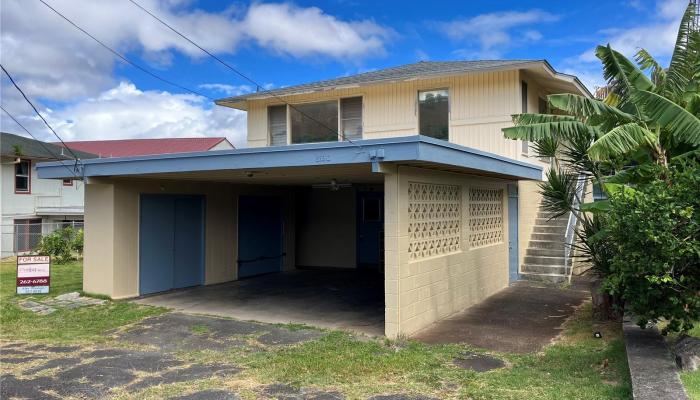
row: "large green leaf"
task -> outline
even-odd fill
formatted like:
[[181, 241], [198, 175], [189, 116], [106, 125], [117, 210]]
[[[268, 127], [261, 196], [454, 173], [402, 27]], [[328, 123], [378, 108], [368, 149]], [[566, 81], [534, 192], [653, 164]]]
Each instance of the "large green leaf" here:
[[542, 114], [526, 113], [521, 114], [517, 114], [512, 116], [513, 121], [515, 125], [525, 125], [537, 123], [557, 122], [562, 121], [578, 121], [577, 117], [566, 115]]
[[654, 86], [650, 79], [627, 58], [607, 45], [608, 46], [597, 46], [596, 51], [596, 55], [601, 61], [603, 65], [603, 73], [605, 78], [613, 91], [621, 97], [621, 101], [625, 103], [629, 101], [629, 95], [636, 90], [653, 90]]
[[588, 150], [589, 158], [596, 160], [605, 160], [617, 156], [623, 155], [642, 146], [653, 146], [657, 139], [654, 133], [636, 123], [628, 123], [617, 127], [604, 134], [593, 143]]
[[663, 86], [666, 80], [666, 69], [656, 61], [656, 60], [648, 51], [644, 49], [640, 49], [635, 55], [635, 59], [642, 70], [651, 70], [651, 78], [653, 82], [656, 86]]
[[606, 212], [610, 210], [610, 200], [600, 200], [595, 202], [585, 203], [580, 204], [580, 210], [584, 212], [599, 213]]
[[685, 143], [697, 146], [700, 146], [700, 119], [670, 100], [658, 94], [647, 91], [640, 91], [634, 94], [636, 102], [643, 105], [646, 116], [657, 124], [668, 133], [675, 142], [680, 143]]
[[549, 138], [563, 138], [572, 137], [576, 135], [588, 135], [595, 138], [596, 131], [593, 127], [589, 126], [582, 122], [574, 120], [565, 120], [563, 121], [557, 121], [514, 126], [502, 129], [505, 137], [511, 139], [519, 139], [523, 140], [536, 141]]
[[694, 73], [694, 62], [697, 58], [697, 54], [693, 54], [693, 49], [691, 37], [695, 31], [693, 27], [696, 12], [694, 4], [690, 2], [681, 20], [672, 57], [666, 74], [667, 78], [664, 87], [664, 93], [680, 96], [686, 89]]
[[547, 97], [550, 105], [555, 108], [580, 117], [600, 116], [614, 119], [619, 121], [630, 122], [634, 120], [634, 116], [624, 112], [603, 102], [603, 101], [569, 93], [563, 94], [554, 94]]

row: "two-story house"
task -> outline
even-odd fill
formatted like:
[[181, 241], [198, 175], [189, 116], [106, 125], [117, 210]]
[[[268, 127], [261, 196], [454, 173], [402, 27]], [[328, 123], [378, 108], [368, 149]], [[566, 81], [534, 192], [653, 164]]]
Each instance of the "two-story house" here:
[[[1, 230], [0, 257], [7, 257], [15, 254], [34, 250], [42, 235], [66, 225], [82, 227], [83, 213], [84, 183], [74, 170], [74, 165], [66, 161], [66, 179], [57, 180], [37, 178], [36, 163], [47, 161], [72, 159], [72, 155], [62, 147], [9, 133], [1, 132], [0, 137], [0, 186], [1, 190], [0, 199]], [[93, 154], [76, 151], [78, 157], [86, 159], [97, 157]]]
[[[540, 265], [544, 275], [566, 274], [559, 270], [546, 270], [548, 262], [559, 260], [559, 251], [545, 241], [559, 231], [546, 229], [535, 233], [542, 247], [527, 253], [538, 218], [539, 197], [536, 185], [548, 165], [532, 156], [528, 143], [504, 139], [501, 129], [512, 124], [511, 115], [541, 109], [546, 94], [566, 92], [591, 95], [575, 77], [556, 72], [546, 61], [485, 61], [422, 62], [340, 78], [222, 99], [216, 103], [248, 112], [248, 148], [201, 153], [87, 160], [80, 165], [86, 180], [86, 222], [84, 290], [119, 299], [224, 282], [229, 284], [153, 296], [150, 301], [199, 312], [209, 312], [273, 322], [291, 321], [364, 329], [357, 315], [366, 315], [366, 325], [391, 337], [413, 333], [504, 288], [523, 273], [521, 265]], [[39, 164], [40, 177], [63, 179], [67, 174], [58, 164]], [[334, 274], [359, 278], [333, 279]]]

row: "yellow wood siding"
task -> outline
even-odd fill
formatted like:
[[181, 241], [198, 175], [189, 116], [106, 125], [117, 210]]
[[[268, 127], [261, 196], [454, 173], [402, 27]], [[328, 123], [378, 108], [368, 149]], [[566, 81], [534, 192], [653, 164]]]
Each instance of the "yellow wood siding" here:
[[[450, 142], [521, 160], [537, 161], [522, 155], [520, 142], [504, 139], [500, 129], [512, 125], [511, 116], [521, 111], [520, 88], [522, 73], [516, 70], [467, 74], [456, 76], [384, 84], [324, 91], [248, 102], [248, 147], [268, 146], [269, 141], [267, 111], [267, 105], [281, 104], [285, 101], [293, 104], [358, 96], [363, 96], [363, 139], [381, 138], [414, 135], [418, 134], [417, 94], [419, 90], [449, 88], [450, 104]], [[531, 85], [529, 109], [536, 110], [539, 87], [533, 82], [527, 82]]]

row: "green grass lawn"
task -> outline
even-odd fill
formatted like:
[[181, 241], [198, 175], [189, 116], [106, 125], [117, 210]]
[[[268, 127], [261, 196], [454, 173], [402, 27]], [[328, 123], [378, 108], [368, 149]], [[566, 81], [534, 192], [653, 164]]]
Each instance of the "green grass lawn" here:
[[[693, 400], [700, 400], [700, 370], [692, 372], [685, 372], [681, 373], [681, 379], [686, 390], [689, 396]], [[700, 322], [695, 324], [693, 329], [686, 333], [691, 336], [700, 338]]]
[[70, 292], [82, 291], [82, 263], [74, 262], [60, 265], [52, 264], [50, 295], [17, 295], [15, 287], [16, 281], [16, 265], [14, 261], [0, 263], [0, 338], [6, 340], [34, 340], [56, 342], [92, 342], [104, 340], [106, 331], [123, 326], [151, 315], [162, 313], [163, 309], [136, 305], [131, 303], [115, 301], [102, 306], [93, 306], [74, 309], [61, 309], [49, 315], [41, 316], [21, 308], [17, 304], [18, 300], [30, 298], [38, 299]]
[[[349, 399], [363, 398], [382, 393], [412, 393], [447, 399], [626, 399], [630, 398], [630, 385], [625, 352], [619, 324], [593, 324], [590, 306], [583, 306], [568, 324], [558, 341], [540, 353], [530, 355], [494, 354], [507, 362], [506, 368], [484, 373], [477, 373], [457, 368], [451, 361], [465, 351], [481, 351], [462, 345], [447, 345], [431, 346], [408, 340], [393, 341], [378, 339], [359, 338], [344, 332], [331, 331], [321, 339], [294, 346], [247, 352], [236, 351], [203, 351], [178, 354], [181, 358], [194, 362], [228, 362], [244, 367], [242, 372], [229, 380], [210, 380], [200, 384], [233, 389], [245, 398], [255, 398], [255, 388], [275, 382], [342, 392]], [[58, 311], [44, 317], [18, 308], [19, 296], [15, 295], [15, 263], [1, 263], [0, 268], [0, 338], [7, 340], [38, 341], [48, 343], [66, 343], [114, 345], [104, 333], [152, 315], [163, 313], [163, 309], [116, 301], [100, 306]], [[52, 296], [73, 291], [80, 291], [83, 268], [79, 262], [63, 265], [54, 265], [52, 269]], [[117, 398], [159, 398], [185, 390], [186, 385], [165, 386], [142, 393], [122, 393]], [[194, 336], [207, 334], [206, 327], [192, 326]], [[592, 338], [592, 331], [603, 331], [604, 339]]]

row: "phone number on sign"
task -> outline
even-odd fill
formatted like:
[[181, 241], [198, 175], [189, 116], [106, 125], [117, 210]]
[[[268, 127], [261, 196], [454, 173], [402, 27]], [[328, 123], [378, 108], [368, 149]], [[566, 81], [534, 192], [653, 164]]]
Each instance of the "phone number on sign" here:
[[47, 276], [43, 278], [17, 278], [17, 286], [44, 286], [49, 285], [50, 280]]

